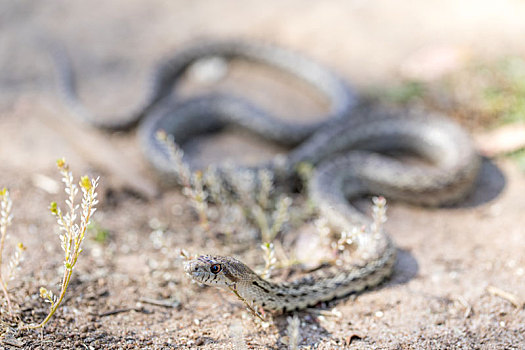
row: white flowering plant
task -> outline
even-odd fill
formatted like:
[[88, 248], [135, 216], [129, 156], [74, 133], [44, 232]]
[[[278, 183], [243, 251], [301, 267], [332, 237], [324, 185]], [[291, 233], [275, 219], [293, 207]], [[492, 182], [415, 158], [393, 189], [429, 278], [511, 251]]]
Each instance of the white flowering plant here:
[[2, 272], [3, 262], [3, 252], [7, 236], [7, 229], [10, 225], [12, 221], [12, 216], [11, 212], [12, 208], [12, 202], [8, 188], [3, 188], [0, 192], [0, 286], [4, 295], [8, 310], [11, 315], [12, 311], [12, 305], [8, 290], [8, 282], [14, 279], [15, 275], [23, 256], [23, 251], [27, 248], [21, 243], [17, 243], [15, 251], [10, 258], [7, 266], [5, 276]]
[[[92, 216], [96, 210], [96, 206], [98, 202], [96, 190], [98, 186], [98, 182], [99, 178], [91, 179], [87, 176], [82, 176], [78, 186], [74, 181], [72, 173], [69, 169], [69, 166], [64, 159], [58, 159], [57, 164], [58, 168], [62, 175], [62, 179], [65, 185], [65, 192], [68, 197], [65, 202], [67, 209], [64, 213], [55, 201], [50, 204], [50, 211], [56, 218], [59, 228], [59, 236], [64, 254], [64, 273], [62, 279], [60, 293], [57, 295], [44, 287], [40, 287], [40, 296], [50, 303], [50, 309], [48, 314], [44, 320], [38, 324], [27, 325], [23, 328], [32, 329], [43, 328], [49, 321], [63, 301], [71, 279], [75, 265], [82, 250], [82, 244]], [[75, 203], [76, 197], [79, 192], [79, 187], [82, 192], [82, 200], [80, 205]]]

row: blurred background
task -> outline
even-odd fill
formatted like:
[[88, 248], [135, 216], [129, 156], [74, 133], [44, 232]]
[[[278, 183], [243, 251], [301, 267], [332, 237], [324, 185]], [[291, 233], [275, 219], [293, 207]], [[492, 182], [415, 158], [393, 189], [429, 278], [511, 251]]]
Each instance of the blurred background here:
[[[472, 129], [481, 125], [493, 127], [496, 123], [521, 120], [525, 67], [522, 56], [525, 49], [523, 38], [525, 5], [522, 1], [407, 1], [337, 1], [319, 2], [289, 1], [270, 3], [250, 1], [150, 1], [93, 1], [89, 2], [45, 1], [2, 1], [0, 8], [0, 68], [0, 106], [4, 115], [20, 108], [29, 108], [24, 117], [29, 119], [37, 97], [61, 111], [54, 94], [53, 66], [41, 42], [46, 39], [56, 40], [64, 45], [70, 53], [79, 76], [81, 96], [94, 111], [111, 111], [130, 104], [143, 93], [143, 87], [154, 64], [183, 45], [205, 38], [243, 38], [270, 42], [308, 55], [337, 71], [357, 88], [359, 93], [377, 96], [399, 103], [424, 103], [462, 117], [462, 123]], [[15, 152], [2, 152], [3, 164], [20, 166], [28, 160]], [[30, 149], [42, 153], [36, 164], [49, 163], [45, 153], [46, 148]], [[0, 147], [5, 150], [13, 140], [9, 137], [2, 139]]]
[[[410, 275], [405, 284], [395, 282], [376, 293], [367, 293], [356, 303], [342, 304], [343, 320], [305, 318], [304, 330], [311, 338], [307, 344], [324, 344], [326, 349], [357, 340], [357, 347], [452, 348], [484, 343], [497, 348], [524, 343], [524, 310], [486, 291], [490, 284], [524, 297], [523, 222], [525, 178], [525, 0], [480, 0], [370, 1], [358, 0], [214, 1], [108, 0], [77, 1], [41, 0], [0, 0], [0, 187], [9, 186], [15, 204], [11, 246], [20, 238], [31, 253], [27, 255], [18, 292], [26, 297], [37, 294], [40, 284], [58, 282], [56, 271], [61, 268], [58, 240], [54, 233], [54, 220], [45, 209], [62, 191], [54, 160], [65, 155], [76, 174], [101, 174], [102, 201], [93, 240], [88, 241], [85, 260], [79, 263], [79, 278], [73, 292], [82, 297], [67, 304], [80, 315], [122, 307], [144, 295], [159, 298], [177, 297], [182, 307], [170, 309], [153, 309], [151, 314], [138, 312], [111, 317], [66, 319], [48, 329], [49, 340], [60, 341], [55, 329], [66, 328], [74, 341], [83, 342], [82, 334], [105, 334], [100, 342], [118, 347], [127, 341], [162, 346], [193, 344], [228, 347], [231, 318], [238, 309], [210, 290], [202, 300], [188, 296], [187, 281], [173, 265], [174, 247], [219, 250], [226, 246], [219, 236], [194, 236], [195, 219], [178, 189], [162, 191], [141, 154], [134, 132], [104, 133], [76, 121], [57, 96], [53, 65], [43, 44], [47, 39], [61, 43], [72, 57], [82, 99], [91, 110], [106, 115], [125, 110], [141, 97], [153, 66], [185, 45], [204, 39], [238, 38], [268, 42], [302, 53], [338, 72], [364, 97], [398, 106], [420, 106], [447, 113], [471, 132], [481, 154], [488, 157], [469, 209], [426, 210], [397, 203], [390, 209], [387, 228], [403, 251], [396, 271], [398, 280]], [[278, 74], [239, 65], [230, 80], [213, 87], [236, 90], [285, 115], [314, 116], [327, 109], [324, 101], [304, 87], [284, 80]], [[261, 140], [229, 132], [200, 140], [189, 154], [209, 163], [225, 154], [251, 163], [283, 151]], [[244, 333], [255, 347], [281, 346], [279, 330], [261, 330], [245, 319]], [[209, 88], [189, 81], [181, 90], [182, 95], [196, 94]], [[247, 248], [236, 253], [259, 256]], [[43, 306], [33, 297], [30, 309]], [[159, 245], [156, 239], [161, 236], [166, 240]]]

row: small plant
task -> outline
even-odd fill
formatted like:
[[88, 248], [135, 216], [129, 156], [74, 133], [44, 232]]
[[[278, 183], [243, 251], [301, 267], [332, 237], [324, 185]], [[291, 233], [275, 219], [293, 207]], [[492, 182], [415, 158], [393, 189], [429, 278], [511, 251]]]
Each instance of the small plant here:
[[16, 270], [20, 263], [23, 251], [26, 249], [22, 243], [17, 243], [16, 250], [9, 261], [7, 269], [7, 280], [2, 273], [2, 266], [4, 246], [7, 235], [7, 229], [12, 221], [12, 216], [11, 211], [12, 207], [12, 203], [9, 192], [5, 187], [4, 189], [0, 191], [0, 283], [7, 305], [9, 313], [12, 314], [12, 306], [8, 291], [8, 281], [12, 280], [15, 276]]
[[207, 212], [208, 206], [207, 201], [208, 195], [204, 188], [203, 179], [203, 175], [201, 171], [197, 171], [192, 174], [191, 179], [191, 185], [183, 188], [183, 194], [190, 198], [193, 206], [197, 212], [199, 216], [199, 220], [200, 224], [204, 229], [208, 229], [209, 225]]
[[177, 181], [183, 188], [182, 193], [189, 199], [191, 204], [199, 216], [200, 225], [205, 229], [209, 229], [209, 225], [207, 213], [208, 205], [207, 206], [208, 193], [204, 190], [203, 173], [199, 171], [192, 173], [188, 165], [184, 162], [183, 157], [184, 153], [182, 149], [175, 144], [173, 136], [161, 130], [156, 133], [156, 137], [160, 144], [164, 147], [168, 154], [170, 159], [172, 168], [177, 177]]
[[[94, 179], [84, 176], [81, 179], [78, 187], [74, 182], [73, 177], [68, 165], [64, 159], [59, 159], [57, 164], [65, 185], [65, 191], [68, 196], [66, 200], [67, 212], [63, 212], [56, 202], [50, 203], [50, 211], [55, 216], [60, 229], [59, 237], [61, 242], [61, 246], [64, 252], [64, 273], [61, 284], [61, 289], [58, 296], [44, 287], [40, 287], [40, 295], [45, 301], [50, 303], [50, 310], [47, 316], [41, 323], [34, 325], [28, 325], [22, 328], [33, 329], [42, 328], [47, 324], [62, 302], [67, 290], [76, 264], [79, 256], [83, 250], [81, 247], [92, 216], [96, 210], [95, 206], [98, 203], [96, 189], [98, 185], [98, 178]], [[75, 204], [75, 198], [78, 193], [79, 185], [82, 191], [82, 201], [80, 205]], [[77, 215], [80, 207], [80, 217]]]
[[381, 233], [384, 224], [387, 220], [386, 210], [387, 208], [386, 203], [386, 199], [381, 196], [372, 198], [373, 203], [372, 212], [373, 222], [371, 226], [371, 230], [373, 234]]
[[273, 176], [270, 171], [265, 169], [261, 169], [258, 173], [259, 185], [259, 190], [256, 196], [257, 202], [262, 209], [268, 209], [270, 205], [270, 197], [273, 191], [274, 185]]
[[295, 315], [292, 317], [288, 317], [287, 320], [288, 325], [287, 328], [287, 335], [288, 349], [291, 350], [297, 350], [299, 345], [300, 325], [300, 321], [299, 316]]
[[88, 230], [89, 233], [92, 238], [92, 240], [102, 245], [107, 244], [110, 238], [110, 231], [100, 226], [97, 222], [93, 221], [89, 223]]
[[267, 279], [271, 277], [271, 273], [273, 269], [274, 269], [277, 262], [277, 260], [275, 257], [275, 252], [273, 243], [269, 243], [267, 242], [261, 245], [261, 247], [265, 253], [264, 258], [265, 262], [265, 266], [263, 272], [261, 273], [261, 277], [265, 279]]
[[386, 211], [387, 207], [385, 198], [381, 196], [372, 198], [373, 205], [372, 208], [372, 221], [368, 228], [364, 225], [360, 227], [354, 227], [349, 231], [341, 231], [337, 240], [333, 240], [332, 231], [325, 218], [318, 218], [314, 223], [322, 244], [331, 248], [333, 256], [327, 262], [337, 265], [342, 265], [351, 258], [352, 253], [358, 246], [365, 255], [377, 237], [382, 232], [384, 224], [387, 219]]
[[255, 173], [250, 170], [233, 172], [229, 175], [232, 186], [239, 198], [241, 204], [245, 210], [246, 217], [251, 219], [260, 231], [263, 243], [271, 243], [284, 226], [289, 220], [289, 210], [292, 203], [292, 198], [285, 196], [281, 196], [275, 199], [270, 197], [274, 187], [273, 178], [270, 172], [264, 169]]
[[[270, 243], [282, 229], [284, 224], [289, 221], [289, 209], [293, 200], [285, 195], [275, 199], [271, 197], [274, 186], [272, 173], [264, 169], [254, 172], [250, 170], [228, 169], [223, 169], [229, 179], [227, 187], [221, 179], [221, 175], [217, 169], [210, 167], [204, 172], [198, 171], [192, 172], [187, 164], [183, 159], [183, 150], [176, 145], [172, 136], [163, 131], [158, 131], [156, 135], [157, 139], [169, 155], [172, 169], [176, 176], [178, 184], [182, 186], [182, 192], [189, 199], [192, 206], [198, 214], [200, 224], [204, 229], [209, 229], [209, 201], [213, 202], [219, 209], [221, 215], [219, 220], [227, 220], [225, 232], [230, 232], [233, 225], [228, 220], [232, 218], [238, 218], [237, 212], [240, 207], [245, 219], [256, 226], [260, 231], [263, 242]], [[237, 222], [238, 226], [246, 230], [245, 222]]]

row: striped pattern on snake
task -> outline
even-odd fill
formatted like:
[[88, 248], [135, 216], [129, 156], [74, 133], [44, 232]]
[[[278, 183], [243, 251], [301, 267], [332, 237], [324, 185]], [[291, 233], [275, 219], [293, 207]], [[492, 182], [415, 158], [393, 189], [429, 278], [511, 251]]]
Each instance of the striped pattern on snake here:
[[[350, 120], [319, 131], [288, 155], [285, 167], [289, 171], [302, 160], [316, 164], [309, 188], [310, 199], [318, 206], [321, 215], [336, 229], [349, 232], [353, 227], [365, 225], [366, 229], [359, 238], [360, 243], [355, 252], [359, 259], [358, 263], [318, 270], [292, 282], [274, 283], [263, 279], [236, 258], [205, 255], [185, 262], [185, 272], [195, 280], [205, 284], [230, 288], [246, 301], [265, 309], [287, 311], [300, 309], [376, 286], [391, 274], [396, 256], [396, 249], [387, 232], [371, 230], [370, 220], [349, 203], [349, 199], [365, 194], [380, 194], [393, 199], [399, 199], [422, 205], [437, 205], [453, 203], [461, 199], [472, 189], [478, 174], [480, 159], [475, 151], [469, 138], [461, 128], [447, 118], [420, 112], [401, 112], [367, 107], [358, 109]], [[410, 162], [381, 153], [401, 152], [422, 158], [423, 162]]]

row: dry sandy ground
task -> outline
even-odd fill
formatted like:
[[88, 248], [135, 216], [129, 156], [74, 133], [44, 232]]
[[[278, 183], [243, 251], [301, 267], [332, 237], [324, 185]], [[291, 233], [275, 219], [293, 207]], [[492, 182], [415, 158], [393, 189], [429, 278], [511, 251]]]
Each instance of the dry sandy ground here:
[[[42, 186], [42, 175], [59, 180], [53, 161], [65, 155], [76, 175], [88, 173], [102, 176], [101, 204], [95, 220], [110, 233], [104, 244], [88, 239], [65, 304], [42, 334], [28, 331], [4, 343], [4, 347], [43, 348], [231, 348], [240, 331], [249, 348], [285, 348], [286, 317], [276, 317], [274, 325], [263, 329], [230, 294], [192, 285], [182, 273], [177, 256], [179, 247], [196, 252], [234, 253], [251, 263], [262, 264], [259, 250], [211, 233], [195, 235], [195, 217], [178, 189], [163, 189], [161, 197], [146, 199], [159, 186], [141, 155], [134, 133], [103, 134], [71, 120], [52, 90], [52, 67], [38, 44], [44, 36], [57, 38], [68, 46], [79, 72], [85, 99], [95, 110], [118, 111], [138, 97], [152, 64], [182, 44], [203, 37], [240, 37], [273, 42], [305, 53], [334, 68], [360, 89], [380, 87], [397, 80], [405, 60], [423, 47], [452, 46], [483, 57], [525, 52], [525, 3], [518, 1], [374, 1], [273, 1], [153, 1], [0, 1], [0, 186], [10, 187], [14, 205], [14, 219], [7, 252], [18, 239], [27, 245], [24, 264], [11, 288], [26, 320], [40, 320], [47, 308], [37, 295], [41, 284], [56, 290], [62, 265], [54, 220], [46, 209], [50, 201], [58, 199], [47, 179]], [[419, 349], [455, 348], [507, 349], [525, 347], [525, 311], [488, 291], [491, 286], [525, 298], [525, 237], [523, 229], [525, 178], [511, 162], [503, 160], [485, 163], [475, 193], [460, 207], [429, 210], [391, 202], [387, 227], [401, 250], [393, 278], [380, 288], [335, 304], [342, 315], [338, 317], [301, 313], [301, 349], [364, 348]], [[204, 159], [215, 158], [244, 144], [254, 154], [276, 151], [262, 144], [247, 144], [247, 139], [233, 133], [201, 141]], [[307, 114], [324, 109], [321, 102], [277, 89], [278, 93], [256, 97], [274, 103], [284, 114]], [[143, 298], [173, 300], [175, 307], [161, 307], [139, 301]], [[251, 91], [268, 83], [263, 73]], [[245, 76], [240, 66], [240, 86]]]

